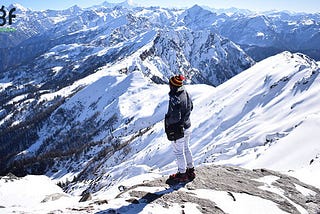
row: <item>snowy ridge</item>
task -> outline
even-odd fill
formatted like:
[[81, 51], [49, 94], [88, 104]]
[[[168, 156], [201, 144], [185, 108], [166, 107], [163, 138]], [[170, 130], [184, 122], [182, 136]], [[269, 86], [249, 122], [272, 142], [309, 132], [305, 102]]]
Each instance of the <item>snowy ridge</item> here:
[[[194, 134], [206, 133], [206, 137], [200, 138], [198, 142], [205, 147], [200, 149], [205, 155], [200, 158], [201, 161], [212, 161], [223, 164], [234, 164], [244, 166], [274, 167], [279, 170], [302, 170], [315, 167], [308, 164], [319, 155], [319, 148], [316, 143], [318, 135], [311, 127], [316, 127], [319, 120], [319, 111], [314, 107], [318, 105], [318, 98], [317, 91], [319, 87], [319, 68], [315, 62], [302, 55], [295, 55], [285, 52], [285, 53], [272, 57], [247, 70], [224, 84], [218, 87], [210, 105], [214, 110], [209, 117], [197, 121], [202, 128], [207, 127], [199, 132], [195, 129]], [[284, 151], [295, 151], [284, 159], [283, 155]], [[272, 150], [277, 145], [282, 145], [282, 152]], [[310, 144], [306, 145], [300, 141], [305, 137]], [[263, 164], [259, 164], [267, 155], [269, 160]], [[305, 136], [307, 129], [309, 136]]]

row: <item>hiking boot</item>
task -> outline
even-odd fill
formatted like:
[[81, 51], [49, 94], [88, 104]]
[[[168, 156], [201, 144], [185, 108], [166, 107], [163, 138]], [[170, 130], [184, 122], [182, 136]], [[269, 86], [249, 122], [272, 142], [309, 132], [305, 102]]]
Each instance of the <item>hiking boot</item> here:
[[188, 177], [186, 173], [182, 173], [178, 172], [175, 174], [173, 174], [169, 176], [169, 180], [180, 182], [184, 182], [188, 181]]
[[196, 176], [194, 171], [194, 167], [190, 168], [188, 168], [186, 169], [186, 173], [188, 177], [189, 180], [193, 180], [195, 177]]

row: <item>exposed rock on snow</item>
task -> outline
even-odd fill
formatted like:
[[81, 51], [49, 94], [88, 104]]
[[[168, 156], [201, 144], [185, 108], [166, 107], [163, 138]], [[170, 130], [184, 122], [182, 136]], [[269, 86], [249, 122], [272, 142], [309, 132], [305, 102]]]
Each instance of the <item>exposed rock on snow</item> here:
[[85, 193], [79, 201], [79, 202], [83, 202], [87, 201], [92, 200], [92, 195], [89, 193]]
[[[169, 209], [174, 204], [179, 204], [183, 211], [186, 203], [195, 203], [200, 213], [235, 213], [230, 207], [238, 210], [236, 213], [248, 213], [255, 205], [258, 201], [249, 199], [254, 198], [267, 201], [272, 202], [274, 208], [279, 208], [279, 214], [282, 211], [289, 213], [316, 213], [320, 212], [320, 190], [314, 187], [301, 182], [295, 178], [274, 171], [263, 169], [251, 170], [235, 167], [208, 165], [196, 169], [197, 177], [192, 181], [176, 189], [165, 184], [165, 177], [130, 187], [125, 191], [119, 194], [118, 198], [126, 198], [131, 204], [118, 208], [116, 212], [127, 212], [141, 210], [150, 203], [157, 204]], [[219, 194], [223, 193], [228, 203], [227, 207], [221, 202], [221, 198], [215, 196]], [[244, 205], [239, 203], [243, 202], [243, 197], [248, 197], [248, 202], [250, 200], [250, 204]], [[198, 192], [205, 191], [208, 193], [205, 198]], [[263, 213], [269, 211], [260, 211]], [[308, 190], [308, 194], [304, 193]], [[243, 210], [240, 210], [241, 206]]]
[[16, 180], [7, 181], [3, 178], [0, 179], [0, 207], [4, 213], [24, 212], [33, 213], [155, 213], [228, 213], [232, 214], [263, 213], [271, 213], [275, 214], [286, 213], [306, 213], [318, 214], [320, 210], [320, 189], [304, 183], [295, 178], [274, 171], [263, 169], [250, 170], [238, 167], [211, 165], [196, 167], [196, 178], [188, 183], [170, 186], [166, 184], [167, 175], [153, 179], [151, 175], [145, 180], [134, 178], [128, 186], [118, 185], [122, 188], [114, 187], [115, 191], [102, 191], [92, 194], [88, 191], [79, 202], [80, 197], [65, 194], [57, 185], [44, 176], [29, 176]]
[[70, 197], [66, 194], [60, 193], [56, 193], [48, 195], [40, 202], [43, 203], [49, 202], [51, 201], [55, 201], [61, 199], [63, 197]]
[[11, 182], [19, 179], [20, 178], [11, 173], [9, 173], [5, 176], [0, 176], [0, 179], [4, 180], [6, 182]]

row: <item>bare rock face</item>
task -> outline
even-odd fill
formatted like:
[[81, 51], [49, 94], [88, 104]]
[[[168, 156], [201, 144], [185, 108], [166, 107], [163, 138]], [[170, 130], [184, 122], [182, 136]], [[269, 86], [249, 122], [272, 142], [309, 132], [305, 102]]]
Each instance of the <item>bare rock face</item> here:
[[82, 197], [79, 201], [79, 202], [83, 202], [92, 200], [92, 196], [91, 193], [84, 193]]
[[[264, 169], [250, 170], [237, 167], [219, 166], [212, 165], [196, 168], [196, 178], [190, 182], [173, 186], [168, 186], [165, 182], [165, 177], [130, 187], [118, 195], [118, 197], [126, 197], [128, 202], [132, 203], [128, 206], [120, 207], [117, 211], [122, 211], [126, 212], [132, 209], [138, 209], [134, 206], [142, 207], [148, 204], [153, 203], [157, 204], [169, 209], [172, 204], [179, 204], [184, 214], [185, 203], [192, 203], [197, 204], [197, 207], [201, 213], [227, 213], [223, 208], [218, 205], [214, 198], [209, 195], [206, 198], [197, 196], [196, 190], [207, 190], [221, 192], [225, 192], [230, 198], [230, 206], [239, 199], [244, 196], [250, 196], [266, 200], [274, 203], [282, 211], [290, 213], [301, 213], [301, 210], [316, 214], [320, 213], [320, 190], [315, 187], [304, 183], [295, 178], [273, 171]], [[158, 191], [152, 192], [143, 191], [144, 188], [151, 188], [155, 186]], [[249, 207], [254, 204], [248, 204]]]

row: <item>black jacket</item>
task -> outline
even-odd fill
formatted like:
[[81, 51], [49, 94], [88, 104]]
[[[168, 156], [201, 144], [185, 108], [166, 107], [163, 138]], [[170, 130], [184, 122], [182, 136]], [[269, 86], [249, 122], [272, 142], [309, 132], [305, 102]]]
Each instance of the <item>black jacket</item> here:
[[167, 126], [175, 124], [182, 126], [186, 129], [190, 127], [191, 126], [190, 115], [193, 108], [193, 104], [191, 99], [189, 95], [183, 86], [179, 87], [172, 87], [169, 93], [169, 102], [168, 111], [166, 115], [166, 124]]

